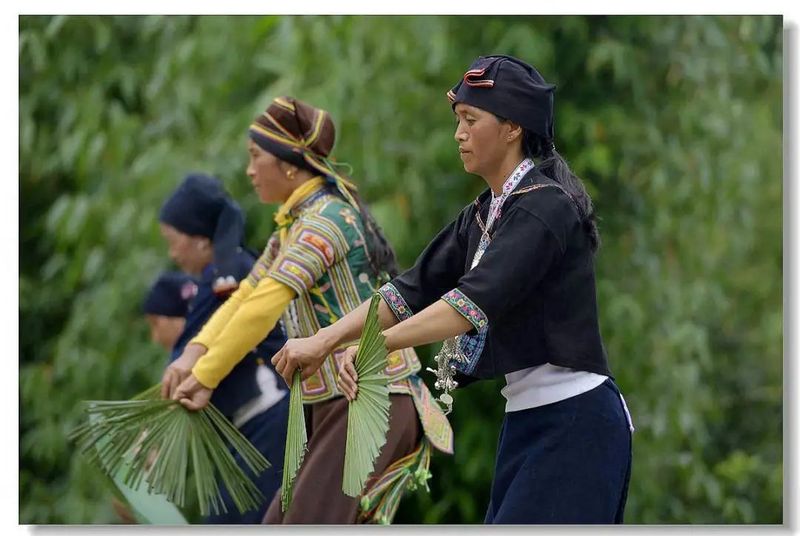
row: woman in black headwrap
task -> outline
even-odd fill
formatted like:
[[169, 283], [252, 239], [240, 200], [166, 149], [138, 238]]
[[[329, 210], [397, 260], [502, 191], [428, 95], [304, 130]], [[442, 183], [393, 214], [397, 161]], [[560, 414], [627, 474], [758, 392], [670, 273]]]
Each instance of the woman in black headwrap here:
[[[437, 388], [444, 391], [439, 400], [446, 405], [452, 405], [451, 388], [479, 379], [505, 376], [506, 414], [501, 432], [486, 523], [621, 523], [630, 475], [632, 422], [608, 368], [597, 317], [594, 258], [599, 239], [590, 197], [553, 146], [553, 87], [532, 66], [509, 56], [479, 57], [448, 94], [457, 122], [455, 136], [465, 171], [481, 176], [490, 187], [434, 238], [412, 268], [379, 289], [383, 299], [379, 311], [388, 350], [446, 340], [438, 357]], [[272, 360], [284, 376], [299, 367], [313, 370], [328, 347], [359, 337], [369, 307], [366, 303], [310, 339], [291, 339]], [[349, 399], [356, 395], [353, 348], [346, 355], [339, 385]]]
[[[161, 231], [168, 244], [170, 256], [183, 271], [197, 278], [197, 288], [189, 303], [183, 332], [173, 346], [169, 365], [164, 372], [162, 383], [163, 394], [167, 395], [171, 386], [177, 383], [182, 372], [191, 367], [181, 356], [189, 341], [194, 338], [212, 315], [226, 303], [240, 280], [248, 274], [256, 261], [256, 256], [244, 246], [244, 217], [239, 207], [228, 195], [218, 179], [202, 174], [189, 174], [164, 202], [159, 216]], [[228, 512], [207, 517], [204, 521], [211, 524], [249, 524], [260, 523], [269, 502], [280, 486], [288, 411], [289, 392], [275, 374], [269, 359], [286, 339], [279, 328], [261, 331], [242, 358], [216, 390], [211, 401], [273, 465], [255, 478], [237, 452], [233, 455], [245, 472], [252, 477], [267, 501], [258, 510], [240, 513], [226, 489], [223, 498]]]

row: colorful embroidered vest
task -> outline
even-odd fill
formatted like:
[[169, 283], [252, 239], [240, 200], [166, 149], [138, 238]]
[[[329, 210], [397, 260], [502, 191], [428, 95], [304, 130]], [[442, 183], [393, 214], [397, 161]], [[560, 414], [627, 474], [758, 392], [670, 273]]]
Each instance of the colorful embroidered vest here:
[[[254, 286], [264, 277], [269, 276], [291, 287], [297, 294], [282, 316], [281, 324], [287, 337], [292, 338], [312, 336], [357, 307], [376, 292], [376, 282], [371, 275], [363, 226], [357, 212], [328, 186], [322, 186], [309, 194], [291, 209], [289, 221], [272, 235], [263, 253], [254, 266], [248, 278]], [[389, 353], [385, 374], [390, 380], [389, 389], [391, 393], [412, 395], [426, 437], [434, 447], [445, 453], [453, 453], [453, 433], [449, 423], [425, 384], [416, 374], [422, 366], [412, 347]], [[335, 378], [345, 348], [337, 348], [317, 372], [302, 383], [303, 401], [308, 404], [318, 403], [342, 395]]]
[[[285, 243], [281, 243], [279, 230], [273, 234], [249, 277], [252, 284], [268, 275], [286, 284], [295, 290], [297, 295], [282, 316], [282, 325], [288, 338], [310, 337], [323, 327], [330, 325], [365, 301], [377, 290], [369, 264], [363, 226], [357, 212], [327, 187], [323, 186], [298, 203], [290, 212], [292, 220], [286, 232]], [[344, 347], [333, 352], [318, 371], [302, 383], [304, 403], [314, 403], [341, 395], [336, 382], [338, 366]], [[417, 372], [422, 367], [413, 349], [403, 349], [390, 354], [385, 372], [391, 383], [401, 380]]]

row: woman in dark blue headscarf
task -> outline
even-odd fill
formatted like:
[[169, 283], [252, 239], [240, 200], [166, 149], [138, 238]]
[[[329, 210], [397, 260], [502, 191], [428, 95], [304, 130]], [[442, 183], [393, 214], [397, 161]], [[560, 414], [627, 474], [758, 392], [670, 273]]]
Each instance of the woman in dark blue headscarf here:
[[[180, 367], [178, 360], [187, 344], [237, 287], [239, 281], [248, 275], [257, 257], [244, 246], [244, 217], [239, 207], [226, 193], [218, 179], [200, 174], [189, 174], [164, 203], [159, 217], [162, 234], [168, 243], [170, 256], [182, 270], [197, 279], [197, 292], [189, 304], [185, 327], [173, 348], [170, 361], [173, 367]], [[240, 514], [226, 490], [223, 496], [228, 513], [208, 517], [206, 523], [259, 524], [268, 505], [280, 485], [288, 414], [288, 390], [278, 379], [269, 360], [286, 339], [277, 326], [240, 362], [215, 390], [211, 401], [271, 463], [271, 467], [261, 474], [256, 483], [266, 499], [260, 510]], [[249, 469], [234, 451], [238, 463], [250, 475]]]
[[[533, 67], [511, 56], [479, 57], [447, 95], [457, 121], [455, 137], [465, 172], [481, 176], [489, 187], [432, 240], [413, 266], [380, 289], [383, 299], [379, 312], [388, 350], [446, 340], [437, 359], [437, 388], [443, 391], [439, 400], [449, 407], [454, 400], [449, 392], [461, 383], [497, 377], [505, 377], [506, 412], [500, 436], [486, 523], [621, 523], [630, 475], [632, 425], [625, 404], [612, 378], [600, 334], [595, 291], [594, 254], [599, 242], [591, 200], [583, 185], [554, 148], [553, 90]], [[358, 338], [369, 306], [365, 303], [313, 338], [290, 340], [273, 359], [277, 370], [287, 378], [297, 368], [311, 375], [332, 346]], [[356, 394], [353, 348], [346, 354], [339, 385], [350, 400]]]

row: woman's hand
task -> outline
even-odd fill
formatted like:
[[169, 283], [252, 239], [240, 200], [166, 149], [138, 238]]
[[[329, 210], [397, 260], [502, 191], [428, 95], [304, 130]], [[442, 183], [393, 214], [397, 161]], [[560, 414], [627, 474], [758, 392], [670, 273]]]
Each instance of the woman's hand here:
[[354, 365], [354, 361], [358, 348], [357, 346], [347, 347], [343, 356], [339, 370], [338, 385], [347, 400], [352, 402], [356, 397], [358, 388], [357, 383], [358, 377]]
[[176, 388], [172, 399], [178, 401], [186, 408], [193, 411], [197, 411], [206, 407], [210, 400], [213, 390], [202, 385], [192, 373]]
[[165, 399], [174, 398], [175, 392], [179, 385], [187, 379], [191, 374], [192, 369], [196, 363], [208, 350], [205, 346], [198, 344], [190, 344], [185, 347], [183, 352], [180, 357], [171, 363], [166, 369], [162, 377], [161, 386], [161, 397]]
[[271, 361], [277, 371], [286, 381], [287, 385], [291, 386], [294, 373], [299, 368], [303, 381], [314, 374], [322, 365], [324, 361], [334, 348], [325, 335], [322, 330], [316, 335], [307, 338], [291, 339], [272, 357]]

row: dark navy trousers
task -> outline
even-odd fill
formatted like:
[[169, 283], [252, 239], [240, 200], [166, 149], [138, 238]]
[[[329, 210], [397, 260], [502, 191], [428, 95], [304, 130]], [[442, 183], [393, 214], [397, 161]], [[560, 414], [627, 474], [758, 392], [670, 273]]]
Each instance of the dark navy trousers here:
[[224, 485], [221, 485], [221, 495], [228, 512], [210, 516], [204, 519], [205, 524], [260, 524], [268, 506], [281, 485], [288, 417], [289, 392], [285, 396], [271, 407], [245, 422], [240, 431], [268, 461], [272, 464], [256, 479], [237, 451], [233, 451], [234, 459], [248, 477], [252, 478], [265, 499], [258, 509], [240, 513]]
[[587, 392], [552, 404], [506, 414], [501, 428], [490, 500], [485, 519], [486, 524], [605, 524], [622, 523], [631, 471], [632, 435], [628, 414], [614, 382], [610, 378], [601, 385]]

